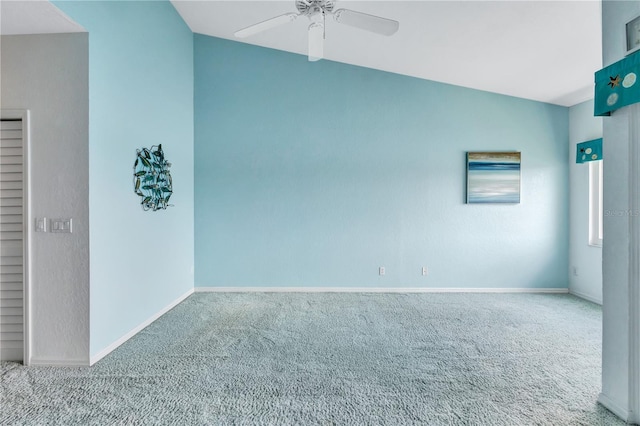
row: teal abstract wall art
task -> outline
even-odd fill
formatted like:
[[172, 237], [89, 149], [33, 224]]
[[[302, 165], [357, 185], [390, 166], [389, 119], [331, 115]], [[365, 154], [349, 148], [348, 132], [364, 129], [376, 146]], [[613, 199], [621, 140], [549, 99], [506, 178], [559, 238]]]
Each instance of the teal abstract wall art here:
[[169, 169], [172, 165], [165, 159], [161, 144], [148, 149], [144, 148], [137, 150], [137, 157], [134, 164], [134, 192], [142, 198], [141, 204], [144, 210], [151, 210], [156, 211], [160, 209], [166, 209], [170, 205], [169, 200], [173, 192], [172, 185], [172, 180]]
[[520, 174], [521, 152], [467, 152], [467, 203], [520, 203]]

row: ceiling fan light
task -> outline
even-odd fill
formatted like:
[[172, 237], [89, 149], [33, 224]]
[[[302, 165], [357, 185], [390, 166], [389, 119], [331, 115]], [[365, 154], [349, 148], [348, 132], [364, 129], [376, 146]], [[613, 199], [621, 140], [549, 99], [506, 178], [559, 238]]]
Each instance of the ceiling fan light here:
[[321, 22], [314, 22], [309, 26], [308, 33], [308, 60], [312, 62], [318, 60], [323, 59], [324, 35], [324, 24]]

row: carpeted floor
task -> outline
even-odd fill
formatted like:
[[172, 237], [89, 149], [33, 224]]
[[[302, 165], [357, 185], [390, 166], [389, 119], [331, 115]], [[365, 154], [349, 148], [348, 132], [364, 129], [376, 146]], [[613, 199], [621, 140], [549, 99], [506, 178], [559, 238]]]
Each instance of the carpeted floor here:
[[151, 424], [194, 425], [254, 424], [301, 425], [413, 425], [612, 425], [625, 424], [595, 402], [600, 389], [601, 307], [568, 295], [500, 294], [406, 294], [196, 293], [91, 368], [28, 368], [11, 362], [0, 366], [0, 424], [5, 425], [144, 425]]

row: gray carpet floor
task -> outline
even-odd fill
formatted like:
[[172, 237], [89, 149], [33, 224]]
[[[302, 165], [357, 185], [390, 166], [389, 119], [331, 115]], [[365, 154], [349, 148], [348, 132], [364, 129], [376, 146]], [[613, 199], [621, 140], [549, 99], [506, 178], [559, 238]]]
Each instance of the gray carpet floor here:
[[568, 295], [500, 294], [352, 294], [252, 293], [238, 294], [196, 293], [91, 368], [26, 367], [13, 363], [0, 364], [0, 425], [223, 425], [227, 424], [328, 425], [612, 425], [625, 424], [595, 402], [600, 390], [601, 307]]

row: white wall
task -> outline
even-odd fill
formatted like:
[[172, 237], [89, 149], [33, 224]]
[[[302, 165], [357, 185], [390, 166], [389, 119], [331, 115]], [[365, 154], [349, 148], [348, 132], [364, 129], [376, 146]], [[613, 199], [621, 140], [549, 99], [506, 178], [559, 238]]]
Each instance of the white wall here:
[[[604, 216], [603, 272], [603, 344], [602, 391], [599, 401], [624, 419], [639, 421], [640, 396], [634, 391], [639, 383], [637, 354], [639, 350], [636, 346], [639, 339], [633, 328], [637, 326], [639, 301], [633, 298], [633, 290], [638, 288], [637, 271], [631, 266], [637, 266], [639, 260], [635, 257], [640, 244], [640, 237], [630, 235], [639, 227], [638, 218], [633, 215], [615, 214]], [[632, 210], [640, 197], [631, 190], [636, 184], [634, 176], [640, 166], [636, 159], [632, 160], [629, 155], [637, 149], [638, 140], [633, 140], [629, 124], [640, 122], [640, 111], [636, 105], [620, 109], [604, 119], [603, 131], [604, 161], [604, 210], [624, 212]], [[640, 14], [640, 2], [602, 1], [603, 65], [607, 66], [625, 57], [625, 24]]]
[[569, 150], [570, 220], [569, 261], [570, 268], [569, 275], [569, 288], [571, 293], [602, 305], [602, 247], [589, 246], [589, 163], [576, 164], [576, 147], [578, 143], [602, 137], [602, 118], [593, 116], [594, 102], [591, 100], [574, 106], [569, 109], [569, 136], [570, 146]]
[[30, 109], [31, 161], [31, 217], [25, 219], [32, 230], [34, 217], [73, 218], [73, 234], [31, 233], [31, 363], [87, 365], [89, 360], [89, 254], [88, 137], [88, 34], [58, 34], [52, 35], [2, 36], [0, 106], [4, 109]]

